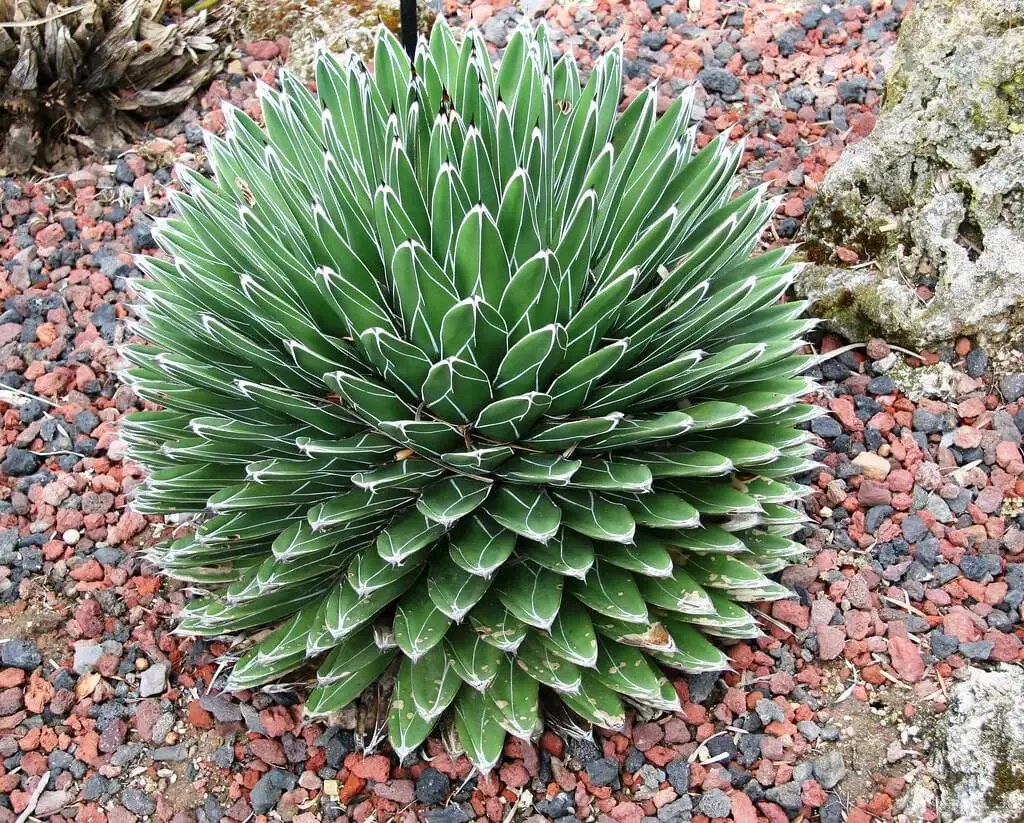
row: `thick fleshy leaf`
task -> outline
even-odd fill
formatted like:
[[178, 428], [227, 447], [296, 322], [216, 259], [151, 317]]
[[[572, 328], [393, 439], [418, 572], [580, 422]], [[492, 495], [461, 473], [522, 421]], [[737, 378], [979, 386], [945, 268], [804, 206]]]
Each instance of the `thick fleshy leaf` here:
[[596, 672], [602, 676], [604, 684], [610, 687], [616, 692], [641, 699], [653, 699], [660, 695], [660, 686], [657, 673], [640, 650], [634, 647], [605, 639], [600, 641]]
[[597, 555], [604, 562], [647, 577], [666, 577], [672, 575], [674, 567], [672, 556], [666, 547], [658, 539], [657, 532], [641, 532], [633, 544], [597, 543]]
[[382, 559], [393, 565], [399, 565], [422, 549], [432, 544], [444, 534], [446, 526], [424, 516], [417, 510], [411, 510], [400, 515], [378, 534], [376, 541], [377, 552]]
[[396, 654], [396, 649], [380, 650], [376, 646], [364, 645], [362, 653], [343, 658], [339, 654], [335, 662], [331, 662], [332, 658], [328, 658], [318, 672], [318, 677], [324, 684], [316, 687], [311, 692], [305, 706], [306, 711], [313, 716], [324, 715], [339, 711], [353, 700], [384, 671]]
[[557, 455], [547, 454], [523, 454], [507, 462], [497, 474], [502, 479], [516, 484], [562, 486], [569, 485], [581, 464], [580, 460], [571, 460]]
[[505, 398], [492, 403], [482, 410], [475, 424], [476, 432], [489, 439], [500, 442], [513, 442], [524, 436], [542, 416], [550, 405], [551, 396], [538, 392], [530, 392], [525, 394]]
[[471, 362], [453, 356], [440, 361], [432, 366], [422, 386], [421, 393], [424, 402], [433, 413], [445, 420], [456, 423], [469, 423], [490, 400], [490, 384], [486, 373]]
[[490, 581], [486, 578], [472, 574], [454, 563], [449, 556], [439, 553], [438, 557], [431, 559], [427, 580], [428, 593], [432, 602], [446, 617], [459, 623], [472, 608], [487, 592], [490, 587]]
[[512, 532], [528, 539], [538, 542], [545, 542], [556, 534], [561, 520], [561, 511], [542, 490], [523, 486], [500, 484], [495, 487], [483, 510], [500, 525]]
[[550, 324], [526, 334], [511, 347], [501, 362], [493, 382], [493, 393], [496, 398], [502, 399], [530, 392], [545, 392], [552, 376], [562, 363], [565, 354], [566, 336], [565, 331], [561, 326]]
[[539, 733], [541, 726], [538, 710], [539, 682], [516, 663], [516, 657], [506, 654], [499, 664], [497, 677], [484, 693], [488, 696], [501, 714], [501, 725], [514, 736], [529, 740]]
[[495, 582], [495, 592], [498, 598], [512, 614], [525, 623], [546, 631], [558, 615], [564, 581], [561, 576], [550, 571], [536, 563], [526, 561], [518, 564], [510, 564]]
[[566, 693], [561, 695], [562, 700], [571, 708], [587, 720], [601, 727], [615, 730], [623, 728], [625, 721], [625, 712], [621, 701], [615, 692], [605, 684], [599, 675], [589, 670], [581, 670], [581, 686], [578, 694]]
[[551, 493], [562, 513], [562, 522], [569, 528], [595, 540], [628, 543], [632, 542], [635, 532], [635, 522], [627, 507], [592, 491], [566, 490], [556, 489]]
[[677, 567], [669, 578], [640, 578], [640, 589], [646, 601], [652, 605], [677, 612], [695, 614], [705, 614], [713, 610], [713, 606], [706, 592], [691, 576]]
[[426, 721], [431, 722], [441, 715], [452, 701], [459, 690], [462, 681], [454, 668], [444, 647], [438, 646], [428, 652], [416, 662], [408, 661], [412, 701], [418, 714]]
[[568, 591], [589, 608], [611, 617], [629, 622], [646, 622], [648, 615], [647, 608], [633, 575], [625, 570], [597, 559], [585, 582], [581, 581], [569, 581]]
[[555, 653], [543, 643], [537, 634], [531, 632], [517, 650], [514, 658], [516, 663], [520, 667], [533, 679], [561, 692], [578, 692], [581, 684], [580, 670], [576, 665]]
[[535, 563], [560, 575], [584, 579], [594, 562], [594, 546], [587, 537], [564, 527], [546, 543], [537, 543], [530, 541], [522, 541], [521, 546], [522, 553]]
[[505, 730], [501, 722], [502, 714], [492, 701], [481, 693], [465, 685], [455, 700], [455, 726], [458, 732], [460, 741], [470, 761], [484, 773], [488, 773], [500, 759], [505, 737]]
[[502, 526], [488, 515], [478, 512], [462, 520], [452, 536], [449, 545], [449, 550], [452, 561], [459, 567], [472, 574], [488, 578], [503, 565], [515, 548], [516, 538], [515, 534]]
[[[434, 717], [429, 716], [417, 706], [415, 686], [417, 675], [415, 669], [418, 664], [406, 657], [399, 669], [391, 699], [388, 718], [388, 731], [393, 746], [401, 762], [425, 740], [431, 729]], [[446, 707], [442, 706], [441, 711]]]
[[504, 606], [498, 597], [484, 598], [471, 612], [469, 618], [472, 625], [483, 640], [502, 651], [514, 652], [527, 634], [527, 625]]
[[427, 488], [416, 504], [417, 509], [430, 520], [448, 526], [457, 522], [481, 505], [487, 498], [491, 490], [490, 481], [483, 481], [463, 476], [457, 476], [445, 479]]
[[595, 632], [587, 608], [565, 608], [560, 610], [559, 615], [546, 634], [542, 633], [536, 634], [541, 643], [561, 658], [584, 667], [592, 667], [596, 661], [598, 650]]
[[441, 642], [451, 620], [435, 605], [429, 596], [427, 583], [422, 583], [402, 597], [396, 607], [393, 625], [395, 641], [404, 654], [415, 662]]
[[446, 635], [445, 648], [448, 654], [447, 662], [462, 681], [474, 689], [483, 690], [493, 681], [497, 674], [497, 669], [503, 653], [494, 645], [485, 641], [476, 631], [466, 626], [452, 628]]

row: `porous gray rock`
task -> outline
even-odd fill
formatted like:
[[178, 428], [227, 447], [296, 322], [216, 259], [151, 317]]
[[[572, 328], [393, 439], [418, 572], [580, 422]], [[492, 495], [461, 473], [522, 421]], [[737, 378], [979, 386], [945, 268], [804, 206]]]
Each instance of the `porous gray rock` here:
[[[803, 251], [812, 264], [801, 273], [796, 290], [814, 301], [814, 311], [851, 339], [863, 339], [877, 334], [916, 347], [929, 347], [964, 334], [997, 344], [1017, 344], [1024, 340], [1024, 30], [1018, 23], [1024, 13], [1024, 0], [920, 0], [904, 22], [887, 82], [881, 114], [871, 135], [847, 149], [827, 175], [803, 230]], [[1013, 372], [1013, 363], [992, 365]]]
[[942, 819], [971, 821], [975, 823], [1013, 823], [1024, 818], [1024, 714], [1019, 710], [1024, 701], [1024, 673], [1018, 667], [1002, 666], [992, 672], [971, 668], [969, 677], [950, 686], [949, 707], [934, 730], [932, 768], [938, 784]]
[[143, 697], [149, 697], [160, 694], [166, 689], [168, 668], [166, 664], [161, 663], [157, 663], [144, 670], [141, 676], [140, 681], [139, 693]]

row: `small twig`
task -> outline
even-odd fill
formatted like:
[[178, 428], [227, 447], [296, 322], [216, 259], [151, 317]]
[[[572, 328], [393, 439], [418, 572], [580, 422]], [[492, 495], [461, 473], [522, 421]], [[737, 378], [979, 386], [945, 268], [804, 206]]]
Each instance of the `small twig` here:
[[905, 603], [896, 599], [883, 594], [879, 594], [881, 599], [905, 610], [914, 615], [924, 618], [926, 618], [926, 615], [918, 609], [909, 603]]
[[9, 399], [5, 395], [9, 392], [15, 393], [29, 399], [33, 399], [52, 407], [57, 407], [59, 404], [33, 394], [16, 387], [6, 386], [0, 389], [0, 401], [8, 403], [10, 405], [15, 405], [13, 398]]
[[847, 662], [847, 666], [851, 670], [853, 677], [853, 681], [839, 696], [835, 701], [834, 705], [844, 702], [853, 692], [855, 688], [859, 683], [858, 670]]
[[883, 667], [883, 660], [876, 654], [872, 654], [872, 659], [879, 664], [879, 671], [882, 676], [891, 682], [902, 688], [909, 689], [911, 686], [885, 670]]
[[29, 800], [28, 803], [16, 820], [16, 823], [24, 823], [32, 814], [35, 809], [41, 794], [44, 792], [50, 778], [51, 772], [47, 771], [40, 779]]
[[793, 631], [776, 619], [772, 617], [760, 609], [752, 608], [751, 610], [768, 622], [777, 628], [791, 635], [795, 634]]
[[28, 21], [16, 21], [0, 23], [0, 28], [29, 28], [45, 24], [82, 10], [86, 6], [74, 6], [62, 10], [46, 17]]
[[516, 795], [515, 802], [509, 803], [508, 808], [504, 817], [502, 823], [511, 823], [511, 822], [522, 802], [524, 793], [526, 790], [521, 788]]
[[467, 786], [469, 782], [479, 771], [475, 766], [469, 773], [457, 789], [449, 795], [448, 799], [444, 802], [446, 807], [454, 796], [463, 790]]
[[[847, 345], [816, 356], [811, 365], [816, 365], [841, 355], [849, 351], [866, 346], [867, 342], [861, 342], [857, 343], [852, 343]], [[923, 355], [905, 348], [892, 344], [888, 344], [889, 348], [915, 358], [922, 361], [924, 360]]]

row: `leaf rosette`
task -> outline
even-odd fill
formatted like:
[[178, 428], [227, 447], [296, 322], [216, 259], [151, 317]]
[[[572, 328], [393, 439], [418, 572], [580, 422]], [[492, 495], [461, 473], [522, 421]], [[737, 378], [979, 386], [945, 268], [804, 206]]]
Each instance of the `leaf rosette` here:
[[153, 552], [169, 575], [207, 585], [213, 593], [185, 608], [180, 630], [203, 636], [277, 627], [234, 666], [231, 688], [259, 687], [319, 657], [317, 680], [306, 707], [314, 715], [338, 711], [393, 665], [397, 670], [389, 723], [390, 741], [401, 756], [417, 747], [443, 714], [451, 718], [467, 755], [484, 770], [498, 761], [506, 732], [528, 738], [541, 730], [540, 696], [552, 693], [579, 716], [606, 728], [624, 724], [624, 701], [664, 711], [680, 705], [665, 670], [710, 671], [729, 667], [720, 645], [760, 634], [744, 604], [789, 596], [771, 577], [803, 550], [791, 537], [805, 519], [794, 505], [805, 490], [791, 479], [814, 468], [803, 424], [821, 411], [799, 401], [814, 385], [804, 376], [802, 303], [778, 303], [796, 273], [787, 248], [751, 255], [776, 203], [734, 183], [743, 148], [718, 138], [696, 153], [689, 92], [659, 115], [655, 88], [641, 91], [619, 115], [623, 57], [617, 48], [596, 62], [584, 84], [570, 55], [556, 60], [543, 28], [514, 34], [497, 69], [474, 29], [460, 41], [440, 22], [411, 63], [386, 29], [378, 34], [373, 75], [354, 56], [318, 55], [315, 94], [285, 72], [279, 90], [262, 87], [263, 128], [238, 109], [226, 108], [226, 134], [206, 137], [213, 179], [182, 169], [176, 216], [161, 222], [154, 234], [170, 259], [145, 259], [140, 334], [149, 342], [126, 348], [134, 389], [165, 410], [132, 415], [123, 435], [149, 475], [134, 497], [142, 513], [200, 515], [196, 531]]

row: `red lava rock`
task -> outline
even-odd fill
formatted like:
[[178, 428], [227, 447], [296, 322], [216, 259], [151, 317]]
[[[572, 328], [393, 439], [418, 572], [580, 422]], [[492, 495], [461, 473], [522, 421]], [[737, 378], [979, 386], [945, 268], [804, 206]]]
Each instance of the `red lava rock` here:
[[103, 568], [95, 558], [91, 558], [82, 565], [70, 572], [70, 577], [75, 580], [83, 582], [93, 582], [103, 580], [104, 574]]
[[644, 816], [644, 812], [641, 806], [634, 802], [625, 802], [617, 804], [611, 811], [610, 816], [620, 823], [641, 823]]
[[757, 803], [758, 808], [765, 817], [769, 823], [788, 823], [789, 819], [788, 816], [782, 808], [776, 804], [764, 801]]
[[26, 677], [26, 673], [23, 669], [8, 668], [0, 670], [0, 688], [8, 688], [20, 685], [25, 682]]
[[354, 774], [350, 774], [345, 780], [343, 785], [339, 788], [339, 803], [346, 804], [361, 793], [367, 784], [366, 780]]
[[954, 432], [954, 444], [958, 447], [964, 449], [973, 449], [978, 447], [982, 441], [982, 432], [975, 428], [967, 426], [961, 426]]
[[911, 683], [918, 682], [924, 675], [924, 663], [920, 650], [909, 638], [898, 636], [890, 639], [889, 644], [890, 655], [893, 667], [902, 679]]
[[832, 660], [841, 656], [845, 647], [846, 637], [842, 627], [836, 626], [819, 625], [815, 628], [820, 658], [824, 660]]
[[260, 711], [260, 721], [263, 727], [271, 737], [279, 737], [285, 733], [294, 729], [295, 725], [295, 719], [289, 711], [289, 710], [282, 706], [276, 706]]
[[984, 639], [991, 641], [994, 645], [989, 659], [999, 662], [1014, 662], [1022, 659], [1022, 641], [1014, 634], [1009, 634], [997, 631], [991, 631], [986, 634]]
[[247, 43], [245, 47], [245, 53], [249, 56], [255, 59], [264, 61], [274, 59], [280, 55], [280, 47], [275, 41], [263, 40], [254, 42]]
[[555, 757], [562, 758], [564, 755], [564, 741], [550, 730], [546, 730], [541, 736], [539, 742], [540, 747]]
[[856, 498], [860, 504], [866, 508], [878, 505], [883, 505], [888, 504], [891, 500], [892, 494], [886, 484], [879, 481], [871, 480], [866, 479], [862, 482]]
[[508, 763], [501, 767], [499, 773], [502, 782], [511, 788], [521, 788], [529, 784], [530, 776], [526, 768], [520, 763]]
[[377, 796], [392, 801], [401, 805], [407, 805], [413, 803], [415, 799], [415, 782], [411, 780], [401, 779], [397, 779], [381, 783], [375, 784], [373, 791]]
[[962, 643], [967, 643], [980, 639], [982, 633], [973, 620], [964, 610], [956, 609], [944, 615], [942, 619], [943, 630], [945, 634], [956, 637]]
[[373, 755], [363, 758], [354, 754], [346, 757], [345, 762], [346, 767], [354, 774], [360, 778], [382, 782], [386, 781], [390, 773], [390, 761], [385, 755]]
[[791, 600], [778, 600], [773, 605], [772, 612], [772, 616], [776, 619], [794, 626], [799, 629], [806, 629], [810, 624], [809, 609]]
[[659, 767], [663, 767], [676, 758], [678, 754], [675, 750], [659, 745], [657, 745], [645, 752], [646, 759]]
[[193, 726], [202, 729], [209, 729], [213, 727], [215, 722], [214, 717], [201, 706], [197, 700], [190, 703], [186, 714], [186, 722]]
[[[996, 445], [996, 460], [999, 465], [1004, 468], [1009, 468], [1012, 464], [1021, 464], [1021, 452], [1020, 448], [1017, 444], [1007, 441], [1002, 441]], [[1019, 468], [1012, 473], [1017, 474], [1021, 473]]]
[[65, 232], [63, 226], [59, 223], [50, 223], [35, 234], [35, 240], [38, 245], [44, 247], [53, 247], [65, 238]]
[[789, 694], [796, 685], [792, 675], [785, 672], [776, 672], [771, 677], [769, 681], [769, 685], [773, 694]]
[[647, 723], [634, 726], [633, 731], [633, 744], [640, 752], [645, 752], [661, 741], [664, 737], [664, 732], [661, 726], [655, 723]]
[[282, 766], [286, 765], [287, 761], [283, 746], [276, 740], [264, 738], [258, 738], [249, 742], [248, 747], [251, 753], [266, 763], [271, 765]]
[[737, 823], [757, 823], [757, 813], [752, 800], [743, 791], [735, 790], [729, 793], [731, 804], [731, 812], [733, 820]]
[[890, 490], [896, 493], [908, 493], [912, 491], [914, 483], [914, 477], [910, 472], [904, 469], [893, 469], [887, 477], [887, 484]]
[[688, 726], [681, 718], [673, 717], [666, 722], [664, 728], [664, 741], [671, 745], [691, 742], [691, 735]]

